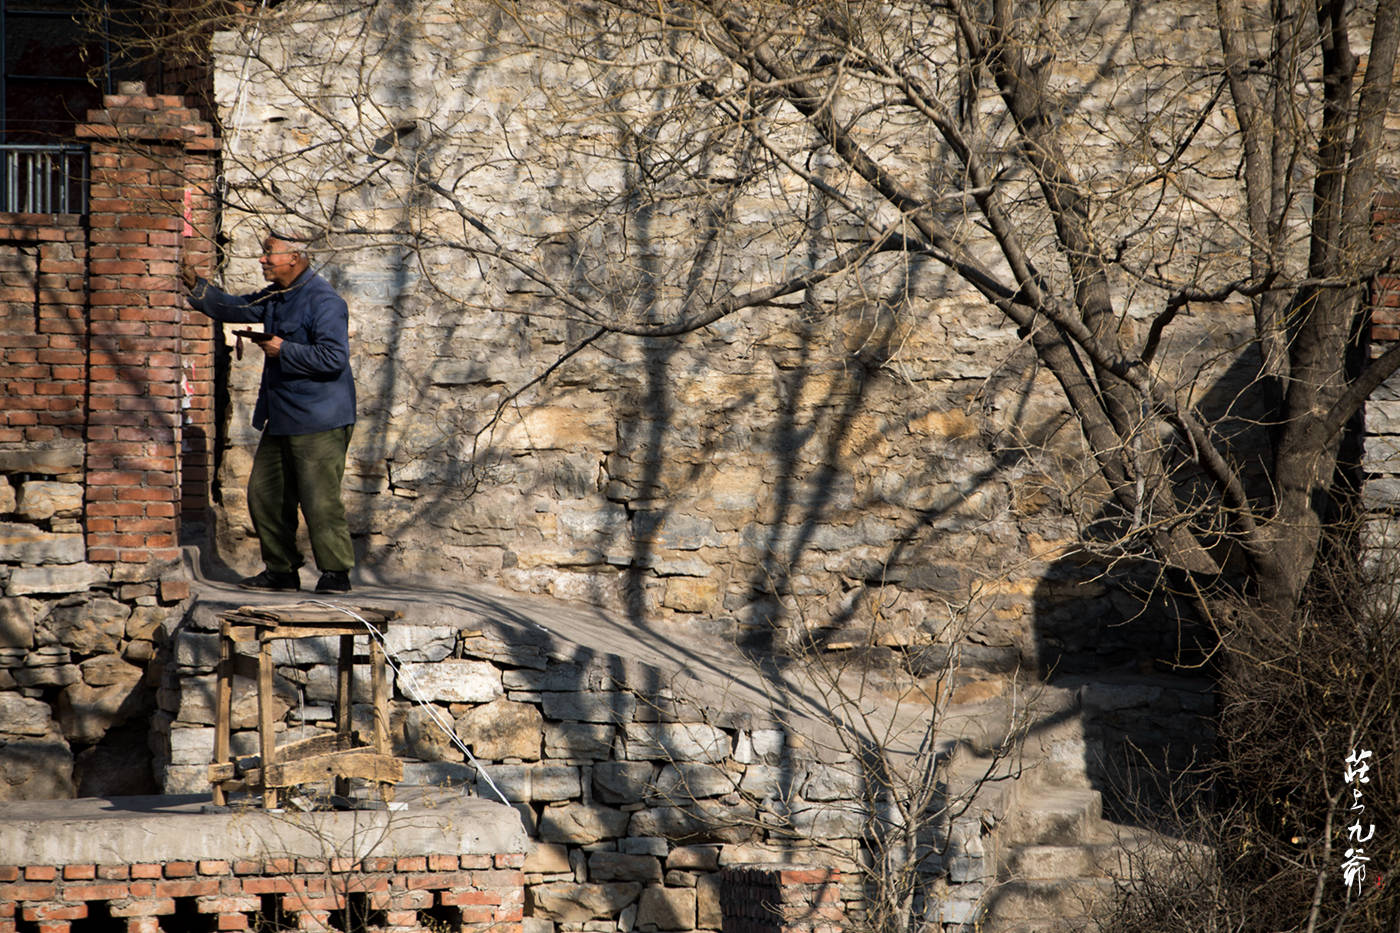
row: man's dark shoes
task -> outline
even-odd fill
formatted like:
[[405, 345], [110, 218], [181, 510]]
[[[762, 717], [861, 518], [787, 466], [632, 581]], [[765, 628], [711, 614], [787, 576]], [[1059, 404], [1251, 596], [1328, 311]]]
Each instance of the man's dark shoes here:
[[239, 582], [240, 586], [246, 589], [268, 591], [296, 591], [300, 589], [300, 581], [299, 574], [294, 571], [275, 571], [268, 569], [257, 575], [243, 579]]
[[335, 593], [350, 592], [351, 588], [348, 571], [324, 571], [315, 588], [316, 593]]

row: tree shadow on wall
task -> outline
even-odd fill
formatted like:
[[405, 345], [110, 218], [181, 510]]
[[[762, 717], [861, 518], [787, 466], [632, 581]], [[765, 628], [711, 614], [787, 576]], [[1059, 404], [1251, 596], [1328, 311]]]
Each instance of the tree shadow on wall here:
[[[1106, 816], [1118, 822], [1142, 825], [1168, 816], [1174, 801], [1200, 789], [1207, 762], [1215, 755], [1215, 693], [1218, 635], [1197, 611], [1189, 595], [1228, 581], [1224, 578], [1190, 580], [1186, 572], [1141, 560], [1104, 558], [1129, 540], [1130, 520], [1103, 509], [1089, 523], [1093, 538], [1050, 564], [1033, 596], [1034, 669], [1042, 681], [1074, 692], [1084, 738], [1084, 779], [1103, 796]], [[1265, 413], [1259, 405], [1259, 359], [1251, 349], [1239, 354], [1200, 397], [1199, 412], [1244, 469], [1244, 480], [1255, 495], [1265, 495], [1262, 459], [1270, 440]], [[1184, 474], [1177, 482], [1183, 488], [1196, 484], [1198, 478]]]

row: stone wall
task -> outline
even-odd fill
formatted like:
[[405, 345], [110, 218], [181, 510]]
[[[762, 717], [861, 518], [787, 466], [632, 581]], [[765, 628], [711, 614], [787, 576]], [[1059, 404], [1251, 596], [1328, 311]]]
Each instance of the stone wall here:
[[[1400, 552], [1400, 529], [1396, 525], [1397, 504], [1400, 500], [1400, 379], [1394, 376], [1373, 393], [1365, 411], [1363, 468], [1367, 477], [1363, 495], [1371, 520], [1368, 525], [1367, 536], [1372, 560], [1385, 579], [1396, 579], [1396, 559]], [[1400, 195], [1382, 195], [1378, 200], [1375, 216], [1378, 243], [1388, 244], [1393, 259], [1384, 273], [1371, 284], [1371, 317], [1367, 348], [1370, 359], [1377, 357], [1400, 342]]]
[[[893, 812], [892, 794], [912, 801], [920, 791], [859, 767], [859, 752], [872, 740], [899, 763], [931, 723], [942, 762], [940, 800], [955, 809], [975, 791], [977, 799], [954, 819], [937, 805], [925, 820], [927, 855], [922, 860], [929, 921], [954, 927], [977, 915], [994, 882], [992, 832], [1002, 817], [1010, 780], [979, 787], [988, 758], [957, 759], [954, 749], [982, 747], [1017, 727], [1035, 737], [1018, 754], [1017, 765], [1049, 782], [1111, 787], [1123, 762], [1167, 748], [1189, 759], [1197, 743], [1208, 743], [1209, 684], [1187, 693], [1173, 684], [1088, 685], [1063, 691], [1000, 693], [1001, 683], [932, 672], [918, 684], [865, 673], [865, 693], [795, 672], [790, 683], [710, 636], [621, 627], [579, 607], [450, 597], [431, 589], [374, 606], [403, 606], [404, 618], [389, 624], [387, 643], [395, 664], [390, 720], [394, 753], [405, 759], [405, 785], [445, 785], [493, 802], [501, 795], [519, 811], [534, 844], [525, 862], [527, 933], [722, 929], [721, 874], [740, 867], [817, 865], [842, 871], [838, 899], [820, 903], [862, 920], [872, 823]], [[176, 633], [156, 715], [166, 793], [206, 793], [214, 745], [214, 699], [218, 612], [235, 609], [239, 596], [207, 593]], [[337, 641], [274, 642], [277, 734], [281, 744], [331, 729]], [[258, 755], [255, 684], [235, 678], [232, 749], [239, 757]], [[367, 685], [357, 680], [356, 727], [367, 735], [372, 726]], [[838, 652], [812, 664], [841, 676], [844, 662]], [[952, 707], [935, 706], [931, 696], [948, 697]]]
[[[811, 305], [752, 309], [678, 340], [606, 337], [549, 369], [590, 335], [585, 312], [631, 314], [640, 284], [608, 278], [651, 267], [663, 299], [646, 313], [668, 319], [703, 219], [676, 207], [627, 209], [629, 140], [616, 124], [569, 107], [580, 67], [540, 52], [516, 28], [550, 28], [545, 7], [518, 23], [492, 19], [495, 5], [420, 3], [409, 8], [317, 6], [314, 18], [276, 11], [256, 28], [215, 37], [216, 94], [228, 143], [225, 283], [236, 290], [259, 287], [254, 261], [263, 213], [320, 229], [318, 267], [348, 298], [361, 407], [345, 486], [362, 566], [391, 573], [438, 572], [622, 608], [637, 618], [710, 619], [761, 632], [771, 624], [851, 624], [877, 643], [940, 629], [952, 617], [976, 619], [975, 643], [1005, 663], [1049, 666], [1061, 644], [1093, 645], [1110, 664], [1159, 651], [1149, 613], [1092, 567], [1064, 558], [1096, 511], [1096, 486], [1084, 478], [1075, 426], [1052, 383], [1001, 316], [936, 266], [920, 262], [811, 295]], [[1168, 376], [1225, 399], [1249, 378], [1242, 361], [1222, 353], [1251, 322], [1243, 302], [1196, 306], [1167, 335], [1183, 364]], [[244, 572], [258, 569], [242, 491], [256, 438], [248, 425], [259, 365], [247, 359], [231, 373], [229, 446], [222, 458], [219, 552]], [[715, 288], [738, 288], [760, 281], [774, 236], [820, 205], [784, 202], [755, 188], [739, 199], [744, 239]], [[1135, 23], [1170, 49], [1213, 47], [1213, 37], [1191, 10], [1160, 7]], [[547, 287], [493, 258], [484, 228], [552, 281], [576, 285], [585, 309], [575, 314]], [[1161, 294], [1121, 282], [1129, 327], [1144, 327]], [[1090, 114], [1110, 113], [1115, 84], [1079, 74]], [[1230, 128], [1214, 118], [1193, 139], [1203, 167]], [[1088, 16], [1105, 34], [1127, 28], [1127, 6]], [[1202, 203], [1228, 199], [1229, 166], [1197, 192]], [[1210, 89], [1192, 84], [1193, 92], [1161, 102], [1196, 115]], [[453, 204], [413, 180], [450, 178]], [[549, 370], [549, 379], [506, 404], [507, 397]], [[1042, 639], [1040, 619], [1060, 628]]]

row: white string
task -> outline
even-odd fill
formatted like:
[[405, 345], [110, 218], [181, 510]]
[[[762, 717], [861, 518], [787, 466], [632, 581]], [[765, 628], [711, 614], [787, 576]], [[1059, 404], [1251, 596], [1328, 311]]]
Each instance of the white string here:
[[[237, 156], [241, 139], [241, 121], [247, 98], [247, 76], [251, 54], [259, 39], [260, 20], [255, 17], [253, 28], [241, 67], [235, 101], [230, 120], [233, 132], [229, 141], [229, 153]], [[267, 0], [260, 2], [260, 11], [266, 8]]]
[[477, 772], [505, 805], [513, 806], [468, 747], [463, 743], [449, 724], [445, 723], [439, 711], [424, 699], [412, 674], [403, 669], [398, 659], [389, 648], [382, 632], [358, 614], [346, 607], [318, 600], [308, 600], [308, 602], [344, 612], [363, 624], [372, 637], [378, 640], [390, 667], [400, 681], [406, 679], [410, 688], [405, 692], [428, 712], [431, 719], [448, 737], [453, 744], [465, 755]]

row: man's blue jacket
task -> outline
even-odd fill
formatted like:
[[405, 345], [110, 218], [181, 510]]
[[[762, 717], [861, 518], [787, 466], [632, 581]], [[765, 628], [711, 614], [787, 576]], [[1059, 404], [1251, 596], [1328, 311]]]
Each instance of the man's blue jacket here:
[[224, 323], [262, 323], [264, 332], [283, 338], [279, 356], [265, 359], [252, 425], [272, 435], [308, 434], [352, 424], [356, 421], [356, 394], [349, 356], [347, 304], [324, 279], [307, 269], [287, 288], [270, 287], [246, 296], [232, 296], [201, 279], [196, 282], [189, 299], [194, 308]]

